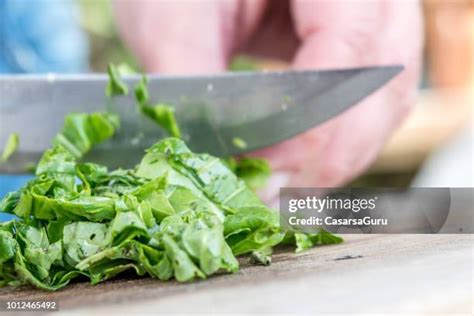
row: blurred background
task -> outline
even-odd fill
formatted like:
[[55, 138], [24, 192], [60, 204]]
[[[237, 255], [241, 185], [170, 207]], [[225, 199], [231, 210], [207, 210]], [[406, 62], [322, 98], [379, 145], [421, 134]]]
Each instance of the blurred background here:
[[[473, 186], [473, 137], [474, 45], [474, 2], [470, 0], [423, 0], [425, 23], [425, 46], [423, 79], [421, 83], [418, 104], [404, 123], [395, 133], [371, 168], [349, 185], [360, 186]], [[123, 43], [118, 35], [109, 0], [35, 0], [28, 1], [0, 0], [0, 73], [89, 72], [104, 72], [109, 62], [127, 64], [136, 70], [140, 70], [140, 65]], [[248, 56], [238, 56], [231, 62], [230, 69], [234, 71], [253, 69], [278, 69], [286, 66], [277, 60], [258, 60]], [[17, 178], [18, 182], [1, 183], [0, 196], [24, 182], [24, 178]]]

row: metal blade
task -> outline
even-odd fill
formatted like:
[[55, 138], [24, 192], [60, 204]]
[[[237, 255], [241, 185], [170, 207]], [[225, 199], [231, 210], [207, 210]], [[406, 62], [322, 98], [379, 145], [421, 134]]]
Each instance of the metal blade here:
[[[149, 87], [151, 100], [156, 103], [167, 103], [175, 108], [175, 115], [182, 130], [184, 139], [195, 152], [207, 152], [220, 156], [234, 155], [264, 147], [289, 138], [315, 126], [341, 113], [383, 85], [402, 70], [402, 66], [387, 66], [337, 70], [313, 71], [294, 71], [247, 73], [230, 73], [212, 76], [149, 76]], [[26, 163], [37, 161], [44, 150], [51, 146], [51, 140], [62, 128], [64, 116], [72, 112], [113, 111], [121, 116], [122, 124], [117, 134], [109, 141], [96, 147], [86, 158], [112, 166], [130, 167], [137, 163], [143, 154], [143, 150], [166, 135], [155, 123], [138, 113], [133, 98], [133, 88], [140, 76], [128, 76], [124, 78], [131, 91], [129, 96], [107, 100], [103, 92], [108, 78], [103, 75], [54, 75], [42, 76], [27, 75], [23, 76], [0, 76], [0, 145], [5, 145], [9, 133], [19, 132], [21, 144], [18, 151], [9, 162], [0, 165], [0, 172], [22, 172]], [[233, 138], [241, 138], [248, 144], [244, 149], [233, 145]]]

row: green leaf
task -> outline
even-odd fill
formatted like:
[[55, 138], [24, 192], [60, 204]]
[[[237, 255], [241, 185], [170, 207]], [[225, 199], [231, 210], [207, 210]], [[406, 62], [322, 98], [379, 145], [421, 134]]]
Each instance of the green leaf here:
[[224, 223], [224, 233], [227, 242], [235, 255], [240, 255], [256, 251], [260, 251], [278, 244], [283, 240], [284, 234], [279, 224], [278, 214], [264, 207], [247, 207], [239, 209], [236, 213], [226, 217]]
[[[46, 150], [38, 164], [36, 170], [36, 175], [43, 178], [43, 183], [47, 182], [46, 179], [54, 180], [54, 186], [67, 191], [75, 191], [76, 169], [75, 171], [76, 162], [75, 158], [66, 150], [60, 146], [55, 146], [54, 148]], [[49, 186], [45, 192], [39, 193], [43, 195], [49, 190]], [[36, 181], [36, 185], [40, 183], [40, 181]], [[53, 185], [53, 182], [48, 185]]]
[[16, 252], [18, 247], [17, 242], [14, 238], [12, 233], [4, 230], [0, 230], [0, 264], [2, 264], [11, 259], [14, 258]]
[[149, 206], [142, 206], [145, 208], [149, 207], [155, 219], [159, 221], [168, 216], [176, 213], [174, 208], [170, 203], [164, 191], [166, 186], [166, 177], [162, 176], [164, 177], [159, 177], [139, 187], [134, 191], [131, 194], [137, 197], [140, 202], [145, 203]]
[[101, 143], [113, 136], [121, 123], [117, 115], [105, 112], [96, 112], [94, 113], [73, 113], [66, 116], [62, 131], [53, 140], [54, 145], [60, 145], [76, 158], [80, 158], [86, 153], [90, 151], [93, 146]]
[[0, 202], [0, 212], [11, 213], [12, 213], [14, 209], [18, 203], [20, 199], [21, 194], [18, 190], [13, 192], [8, 192], [3, 198]]
[[161, 176], [168, 172], [168, 182], [172, 185], [180, 185], [185, 187], [198, 194], [201, 192], [211, 201], [219, 207], [229, 213], [233, 213], [238, 208], [249, 206], [263, 206], [263, 204], [254, 192], [248, 188], [242, 180], [238, 179], [236, 175], [228, 168], [226, 164], [219, 159], [206, 154], [196, 154], [191, 152], [181, 140], [174, 138], [170, 138], [159, 142], [150, 148], [141, 163], [136, 174], [150, 179]]
[[6, 162], [10, 157], [17, 149], [19, 145], [19, 136], [17, 133], [13, 133], [9, 135], [6, 145], [4, 148], [1, 158], [3, 162]]
[[161, 127], [172, 137], [181, 138], [181, 133], [174, 114], [174, 108], [166, 104], [158, 104], [153, 106], [142, 106], [141, 109], [142, 113], [152, 120]]
[[57, 264], [62, 265], [62, 247], [61, 242], [50, 243], [44, 228], [37, 228], [25, 225], [16, 225], [16, 229], [18, 230], [18, 235], [22, 250], [25, 260], [27, 260], [31, 266], [32, 273], [40, 280], [50, 280], [50, 269], [53, 264]]
[[296, 247], [296, 252], [301, 252], [309, 249], [315, 246], [321, 245], [338, 244], [343, 242], [343, 239], [340, 237], [332, 234], [322, 229], [316, 234], [307, 234], [295, 233], [294, 236]]
[[121, 62], [116, 68], [117, 71], [120, 76], [125, 75], [136, 74], [137, 72], [132, 66], [127, 63], [123, 62]]
[[114, 220], [110, 224], [108, 234], [108, 238], [112, 243], [114, 245], [118, 245], [127, 241], [135, 238], [139, 236], [146, 237], [144, 238], [149, 239], [149, 234], [148, 234], [146, 225], [137, 213], [132, 211], [126, 212], [118, 212]]
[[271, 247], [266, 249], [270, 249], [269, 254], [268, 251], [265, 249], [264, 249], [260, 251], [253, 251], [250, 256], [251, 260], [253, 263], [262, 265], [267, 266], [271, 264]]
[[259, 158], [253, 158], [246, 157], [239, 159], [236, 163], [235, 168], [235, 172], [237, 176], [245, 182], [247, 186], [254, 190], [264, 187], [268, 179], [271, 174], [271, 169], [269, 164], [266, 160]]
[[135, 98], [140, 108], [145, 107], [149, 105], [149, 97], [148, 86], [147, 88], [148, 80], [147, 78], [144, 74], [141, 79], [135, 88]]
[[87, 222], [75, 222], [65, 226], [63, 233], [63, 243], [65, 252], [68, 261], [71, 265], [75, 265], [81, 261], [105, 249], [108, 243], [107, 226], [106, 224]]
[[22, 285], [28, 283], [33, 285], [41, 289], [52, 291], [57, 290], [67, 285], [71, 279], [76, 277], [80, 274], [75, 271], [69, 271], [69, 272], [62, 270], [58, 272], [53, 276], [52, 281], [46, 280], [41, 280], [35, 275], [33, 270], [28, 264], [25, 258], [20, 252], [16, 252], [14, 264], [15, 278], [16, 279], [15, 283], [11, 282], [8, 284], [13, 285]]
[[167, 255], [170, 261], [174, 271], [174, 275], [177, 280], [181, 282], [184, 282], [192, 280], [196, 278], [205, 278], [205, 274], [199, 269], [191, 259], [189, 255], [182, 249], [179, 246], [173, 238], [166, 234], [162, 236], [161, 240]]
[[245, 149], [247, 148], [247, 144], [242, 138], [238, 137], [234, 137], [232, 140], [233, 145], [237, 148], [241, 149]]
[[232, 272], [238, 271], [238, 263], [232, 253], [223, 236], [223, 227], [221, 222], [213, 215], [202, 212], [198, 216], [189, 221], [182, 233], [181, 238], [183, 247], [191, 257], [198, 262], [200, 268], [206, 275], [210, 275], [222, 269]]
[[149, 246], [140, 243], [136, 243], [135, 245], [137, 253], [137, 261], [139, 261], [150, 275], [150, 276], [155, 277], [161, 280], [167, 280], [171, 278], [174, 273], [172, 265], [170, 260], [163, 250], [159, 250]]
[[28, 192], [21, 192], [20, 197], [17, 204], [16, 204], [11, 213], [15, 214], [19, 217], [27, 220], [29, 218], [32, 207], [32, 197], [30, 193]]
[[106, 87], [105, 92], [106, 96], [111, 97], [122, 95], [127, 95], [128, 93], [128, 88], [125, 83], [121, 80], [120, 75], [121, 75], [119, 71], [116, 66], [111, 63], [108, 66], [107, 71], [109, 76], [109, 80]]
[[108, 261], [99, 265], [94, 266], [90, 268], [91, 272], [90, 271], [91, 284], [95, 285], [96, 284], [104, 281], [114, 277], [119, 274], [130, 269], [134, 269], [137, 275], [141, 276], [145, 274], [144, 268], [140, 265], [132, 263], [127, 260], [117, 260], [113, 261]]
[[[53, 220], [63, 218], [73, 220], [89, 220], [95, 222], [99, 222], [105, 220], [110, 220], [114, 218], [115, 214], [115, 200], [109, 197], [95, 196], [78, 196], [70, 199], [64, 198], [53, 198], [45, 196], [33, 194], [33, 200], [31, 205], [26, 204], [25, 209], [29, 207], [31, 212], [36, 218], [48, 220]], [[20, 214], [15, 208], [15, 214], [24, 218], [26, 217]], [[20, 198], [19, 206], [23, 200]], [[27, 198], [30, 195], [26, 194]]]
[[144, 74], [141, 79], [135, 88], [135, 98], [140, 112], [152, 120], [161, 127], [172, 137], [181, 138], [181, 133], [174, 114], [174, 109], [170, 105], [164, 104], [150, 105], [150, 98], [147, 85], [149, 80], [147, 78]]
[[260, 70], [258, 60], [249, 56], [243, 55], [238, 55], [232, 59], [229, 66], [229, 70], [232, 71], [256, 71]]
[[157, 248], [163, 249], [171, 262], [175, 277], [179, 280], [186, 281], [191, 280], [197, 277], [203, 278], [216, 272], [222, 270], [233, 272], [237, 271], [238, 267], [238, 263], [230, 248], [224, 240], [222, 223], [216, 215], [205, 211], [198, 210], [185, 212], [180, 215], [173, 215], [164, 219], [161, 224], [160, 231], [154, 235], [150, 244]]
[[42, 157], [37, 166], [36, 171], [36, 175], [39, 176], [43, 174], [50, 176], [60, 173], [60, 174], [75, 175], [75, 170], [76, 162], [74, 157], [66, 150], [60, 146], [56, 146], [52, 149], [49, 149], [45, 151]]

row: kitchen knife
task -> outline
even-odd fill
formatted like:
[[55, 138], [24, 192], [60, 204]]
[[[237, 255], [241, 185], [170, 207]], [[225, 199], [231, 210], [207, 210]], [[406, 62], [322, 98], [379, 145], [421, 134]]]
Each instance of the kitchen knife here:
[[[155, 75], [149, 76], [149, 88], [151, 99], [154, 103], [165, 103], [174, 107], [176, 117], [184, 139], [193, 151], [210, 153], [219, 156], [237, 155], [273, 144], [292, 137], [337, 116], [381, 87], [402, 70], [402, 65], [333, 70], [309, 71], [241, 72], [202, 76], [167, 76]], [[10, 133], [15, 132], [20, 135], [20, 147], [7, 163], [0, 164], [0, 173], [24, 173], [26, 164], [38, 161], [44, 150], [51, 146], [52, 139], [62, 128], [64, 117], [71, 112], [109, 111], [118, 113], [121, 118], [121, 127], [112, 139], [95, 147], [86, 159], [116, 167], [130, 167], [138, 163], [144, 149], [167, 135], [155, 123], [139, 113], [133, 98], [133, 88], [140, 78], [137, 74], [123, 77], [132, 92], [128, 96], [109, 99], [105, 97], [104, 91], [108, 78], [104, 75], [8, 75], [0, 76], [0, 146], [4, 146]], [[246, 146], [235, 146], [235, 138], [243, 140]]]

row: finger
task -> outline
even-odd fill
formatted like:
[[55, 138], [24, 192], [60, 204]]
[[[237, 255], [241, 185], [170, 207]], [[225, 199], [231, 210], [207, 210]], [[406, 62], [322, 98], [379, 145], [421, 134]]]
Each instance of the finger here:
[[385, 92], [392, 91], [397, 99], [401, 97], [412, 102], [418, 78], [423, 42], [420, 7], [419, 0], [407, 0], [402, 2], [392, 1], [354, 1], [350, 2], [338, 0], [333, 1], [319, 0], [293, 0], [292, 7], [296, 31], [302, 42], [294, 58], [292, 67], [306, 69], [338, 68], [368, 66], [390, 64], [401, 64], [405, 66], [405, 70], [392, 82], [390, 87], [383, 89]]
[[169, 73], [184, 73], [217, 72], [225, 69], [230, 48], [230, 44], [226, 39], [232, 31], [222, 27], [222, 7], [218, 1], [211, 0], [203, 2], [181, 1], [117, 0], [114, 7], [120, 31], [131, 49], [137, 56], [146, 70], [154, 72]]
[[299, 69], [312, 69], [353, 67], [378, 64], [403, 63], [407, 69], [389, 84], [344, 114], [294, 139], [261, 153], [270, 159], [274, 168], [293, 174], [287, 179], [292, 179], [290, 185], [300, 185], [337, 186], [358, 174], [370, 164], [391, 132], [404, 116], [409, 106], [413, 104], [418, 77], [421, 48], [421, 25], [418, 5], [416, 1], [395, 2], [395, 1], [366, 2], [330, 1], [314, 1], [294, 0], [292, 4], [292, 12], [296, 31], [302, 43], [294, 58], [293, 67]]
[[359, 173], [370, 164], [393, 129], [404, 115], [408, 106], [413, 104], [413, 93], [416, 89], [419, 59], [421, 50], [421, 28], [417, 1], [396, 2], [392, 1], [367, 1], [363, 2], [331, 1], [315, 1], [295, 0], [292, 7], [295, 21], [295, 28], [303, 43], [295, 57], [293, 67], [298, 68], [326, 68], [353, 67], [369, 65], [400, 63], [406, 65], [406, 71], [388, 85], [352, 109], [314, 133], [322, 132], [330, 133], [330, 140], [323, 146], [317, 170], [318, 181], [323, 184], [336, 185]]
[[291, 3], [295, 30], [302, 43], [294, 58], [294, 68], [326, 68], [343, 67], [353, 64], [361, 63], [361, 57], [366, 56], [367, 60], [371, 60], [376, 54], [372, 49], [377, 49], [377, 45], [372, 45], [377, 36], [373, 31], [381, 22], [377, 14], [379, 5], [367, 1], [363, 2], [331, 1], [315, 1], [295, 0]]
[[254, 1], [245, 0], [221, 1], [216, 0], [198, 1], [183, 1], [115, 0], [115, 12], [121, 33], [131, 48], [136, 54], [146, 70], [164, 73], [194, 73], [217, 72], [225, 70], [232, 52], [242, 39], [246, 37], [253, 30], [264, 7], [264, 0]]

